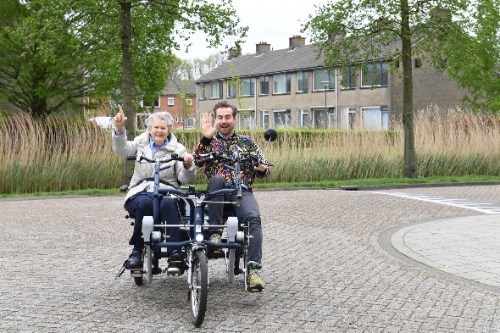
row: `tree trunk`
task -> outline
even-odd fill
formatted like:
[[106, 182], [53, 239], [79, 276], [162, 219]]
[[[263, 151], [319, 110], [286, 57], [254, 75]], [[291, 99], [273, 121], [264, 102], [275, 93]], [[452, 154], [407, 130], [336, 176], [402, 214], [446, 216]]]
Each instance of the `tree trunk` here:
[[126, 127], [130, 134], [135, 132], [135, 120], [134, 86], [133, 67], [131, 50], [132, 36], [131, 7], [131, 2], [127, 1], [120, 1], [119, 3], [122, 9], [121, 16], [121, 25], [122, 69], [122, 88], [123, 108], [125, 115], [127, 118], [126, 123]]
[[409, 9], [407, 0], [401, 0], [402, 26], [402, 31], [401, 35], [402, 41], [402, 56], [403, 78], [403, 115], [404, 141], [404, 173], [406, 178], [417, 178], [415, 145], [414, 132], [414, 120], [413, 99], [412, 54], [411, 35], [409, 23]]

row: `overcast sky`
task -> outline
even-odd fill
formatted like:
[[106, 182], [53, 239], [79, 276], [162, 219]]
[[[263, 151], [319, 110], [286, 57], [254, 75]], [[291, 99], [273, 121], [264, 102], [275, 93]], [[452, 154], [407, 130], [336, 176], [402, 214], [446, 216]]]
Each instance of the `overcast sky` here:
[[[254, 0], [250, 1], [240, 0], [233, 0], [233, 5], [240, 19], [240, 25], [249, 27], [246, 40], [242, 47], [242, 54], [255, 53], [256, 45], [260, 42], [266, 42], [271, 45], [272, 49], [276, 50], [288, 48], [289, 44], [289, 38], [295, 35], [300, 35], [306, 38], [306, 44], [310, 44], [310, 39], [308, 35], [300, 32], [301, 26], [308, 18], [309, 14], [314, 14], [315, 10], [314, 5], [321, 5], [326, 3], [326, 0]], [[175, 54], [182, 59], [205, 58], [219, 51], [227, 51], [224, 49], [208, 49], [204, 34], [200, 34], [190, 40], [195, 44], [190, 47], [188, 54], [179, 51]]]

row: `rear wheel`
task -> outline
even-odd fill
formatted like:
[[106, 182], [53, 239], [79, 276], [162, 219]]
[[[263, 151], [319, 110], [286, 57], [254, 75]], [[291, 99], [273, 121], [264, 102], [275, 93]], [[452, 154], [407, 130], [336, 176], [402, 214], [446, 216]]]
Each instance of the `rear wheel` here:
[[203, 322], [206, 310], [208, 291], [208, 264], [205, 252], [200, 250], [194, 253], [192, 279], [190, 294], [193, 322], [196, 327], [200, 327]]
[[[134, 281], [137, 286], [141, 286], [142, 285], [144, 281], [143, 276], [143, 266], [141, 266], [141, 267], [137, 269], [131, 269], [135, 271], [133, 274], [134, 280]], [[141, 262], [145, 263], [144, 262], [144, 256], [145, 258], [144, 251], [143, 251], [141, 255]]]

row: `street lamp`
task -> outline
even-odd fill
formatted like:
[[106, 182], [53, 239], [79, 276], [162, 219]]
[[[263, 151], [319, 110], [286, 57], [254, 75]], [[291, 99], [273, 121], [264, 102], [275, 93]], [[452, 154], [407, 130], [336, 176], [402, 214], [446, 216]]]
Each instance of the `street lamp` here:
[[321, 84], [323, 85], [324, 89], [325, 102], [324, 105], [325, 116], [327, 120], [328, 119], [327, 100], [327, 88], [329, 88], [330, 82], [331, 81], [322, 81]]

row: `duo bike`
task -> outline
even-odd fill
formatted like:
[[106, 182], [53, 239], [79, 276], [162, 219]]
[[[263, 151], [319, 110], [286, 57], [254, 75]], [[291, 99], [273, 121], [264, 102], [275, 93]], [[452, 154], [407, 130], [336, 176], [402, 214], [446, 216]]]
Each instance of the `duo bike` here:
[[[248, 283], [248, 246], [251, 241], [248, 231], [248, 226], [239, 220], [239, 207], [245, 187], [240, 178], [242, 168], [248, 165], [254, 166], [259, 163], [259, 159], [248, 152], [243, 152], [238, 146], [233, 146], [231, 150], [207, 154], [195, 162], [199, 165], [210, 160], [222, 161], [225, 167], [231, 169], [236, 176], [235, 182], [222, 189], [211, 192], [196, 189], [194, 185], [183, 189], [176, 189], [172, 187], [161, 187], [160, 172], [170, 167], [169, 162], [183, 159], [175, 154], [166, 159], [150, 159], [144, 156], [133, 157], [138, 163], [154, 163], [154, 188], [151, 194], [153, 202], [153, 215], [144, 217], [142, 223], [142, 233], [144, 240], [142, 267], [136, 268], [130, 268], [130, 273], [137, 285], [142, 285], [144, 281], [151, 283], [154, 275], [165, 273], [170, 276], [186, 275], [188, 287], [188, 297], [190, 301], [193, 324], [199, 328], [203, 322], [207, 305], [209, 277], [208, 268], [208, 259], [223, 258], [229, 282], [233, 283], [235, 275], [244, 274], [245, 290], [252, 292], [258, 292], [262, 289], [252, 289]], [[160, 201], [165, 197], [170, 198], [177, 202], [179, 208], [180, 224], [170, 224], [166, 221], [160, 221], [159, 214]], [[222, 196], [236, 199], [232, 201], [224, 201], [225, 207], [223, 217], [224, 225], [212, 225], [208, 224], [207, 203], [218, 203], [212, 198]], [[222, 228], [224, 231], [221, 243], [210, 242], [207, 238], [209, 228]], [[169, 242], [167, 235], [167, 228], [180, 228], [182, 237], [181, 242]], [[181, 249], [185, 255], [183, 259], [175, 261], [168, 257], [168, 249]], [[268, 143], [275, 140], [277, 136], [275, 130], [266, 130], [265, 138]], [[119, 276], [128, 268], [125, 262]], [[166, 258], [166, 265], [162, 265]]]

